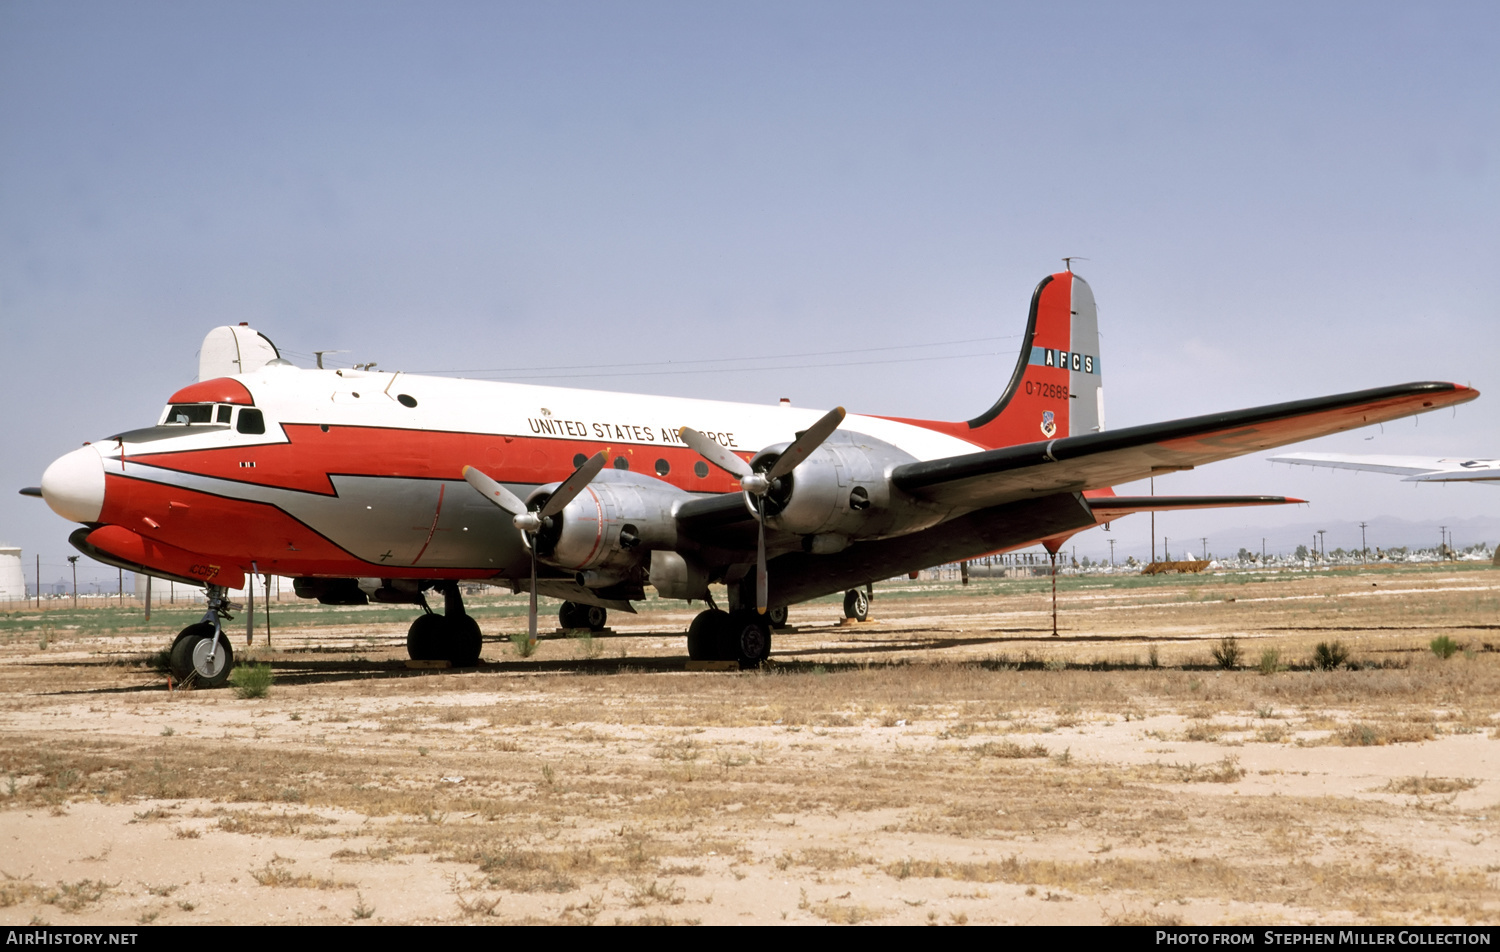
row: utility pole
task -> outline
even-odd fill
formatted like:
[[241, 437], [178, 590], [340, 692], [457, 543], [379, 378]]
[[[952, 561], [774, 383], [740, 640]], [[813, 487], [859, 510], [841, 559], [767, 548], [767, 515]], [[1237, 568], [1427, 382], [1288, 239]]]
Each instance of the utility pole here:
[[1110, 564], [1112, 568], [1114, 565], [1114, 559], [1115, 539], [1111, 538], [1108, 540], [1110, 548]]
[[1266, 540], [1263, 536], [1262, 543], [1262, 562], [1264, 563], [1266, 559]]
[[77, 589], [76, 566], [79, 556], [75, 555], [67, 558], [72, 567], [73, 585], [72, 604], [75, 609], [77, 606]]
[[40, 558], [39, 553], [36, 556], [36, 597], [38, 610], [40, 607], [41, 603], [40, 594], [41, 583], [40, 578]]
[[1163, 547], [1162, 552], [1164, 560], [1170, 560], [1170, 556], [1168, 544], [1169, 540], [1167, 537], [1163, 536]]
[[1321, 529], [1317, 531], [1321, 542], [1320, 546], [1322, 558], [1326, 560], [1327, 556], [1326, 549], [1326, 540], [1324, 537], [1326, 530]]
[[1444, 556], [1447, 545], [1447, 537], [1446, 526], [1440, 526], [1440, 535], [1441, 539], [1439, 553], [1440, 557]]
[[1368, 524], [1366, 522], [1362, 522], [1358, 525], [1361, 529], [1362, 553], [1362, 562], [1367, 563], [1367, 548], [1365, 531]]
[[116, 565], [114, 570], [120, 573], [120, 605], [124, 607], [125, 601], [125, 570]]
[[1203, 544], [1203, 560], [1207, 561], [1208, 558], [1206, 548], [1206, 537], [1200, 537]]
[[[1151, 522], [1151, 560], [1154, 564], [1156, 560], [1155, 531], [1155, 510], [1153, 509], [1150, 516]], [[1154, 497], [1154, 476], [1150, 478], [1150, 494]]]

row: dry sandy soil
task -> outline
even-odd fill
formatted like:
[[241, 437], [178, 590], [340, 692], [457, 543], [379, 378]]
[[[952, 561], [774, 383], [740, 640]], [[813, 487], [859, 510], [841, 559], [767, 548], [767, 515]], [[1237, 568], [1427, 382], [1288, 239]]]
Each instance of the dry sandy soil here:
[[[614, 633], [589, 640], [553, 638], [522, 659], [507, 636], [524, 629], [522, 599], [501, 595], [470, 600], [487, 636], [484, 665], [467, 671], [408, 671], [402, 663], [409, 610], [277, 608], [274, 649], [248, 649], [275, 673], [268, 697], [241, 700], [232, 690], [170, 692], [152, 656], [191, 617], [159, 611], [148, 627], [135, 609], [0, 614], [0, 921], [11, 924], [326, 923], [1492, 923], [1500, 919], [1500, 667], [1500, 571], [1468, 565], [1158, 579], [1067, 578], [1061, 586], [1061, 637], [1052, 639], [1044, 581], [878, 585], [872, 623], [840, 626], [838, 604], [799, 606], [762, 672], [685, 672], [683, 609], [613, 619]], [[1331, 672], [1312, 665], [1316, 644], [1339, 640], [1352, 663]], [[1225, 670], [1212, 656], [1224, 636], [1237, 638], [1239, 666]], [[1441, 661], [1427, 646], [1444, 634], [1467, 649]]]

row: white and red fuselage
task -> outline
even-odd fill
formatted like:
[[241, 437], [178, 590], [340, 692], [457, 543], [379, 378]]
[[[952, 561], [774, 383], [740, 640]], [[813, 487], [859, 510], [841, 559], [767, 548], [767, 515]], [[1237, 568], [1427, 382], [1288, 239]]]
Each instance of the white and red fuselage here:
[[[88, 445], [56, 461], [43, 478], [43, 493], [56, 511], [77, 522], [103, 525], [89, 536], [90, 544], [119, 559], [234, 588], [250, 570], [286, 576], [448, 579], [524, 577], [530, 564], [509, 516], [472, 491], [462, 478], [464, 466], [476, 466], [523, 496], [533, 487], [563, 478], [584, 458], [607, 448], [614, 467], [653, 477], [691, 494], [736, 492], [738, 481], [707, 463], [677, 437], [679, 427], [691, 426], [747, 459], [763, 447], [787, 440], [822, 416], [818, 410], [365, 371], [309, 370], [276, 364], [248, 374], [199, 382], [174, 393], [158, 425]], [[967, 431], [969, 426], [850, 415], [841, 429], [869, 435], [921, 461], [970, 453], [986, 445], [943, 430]]]

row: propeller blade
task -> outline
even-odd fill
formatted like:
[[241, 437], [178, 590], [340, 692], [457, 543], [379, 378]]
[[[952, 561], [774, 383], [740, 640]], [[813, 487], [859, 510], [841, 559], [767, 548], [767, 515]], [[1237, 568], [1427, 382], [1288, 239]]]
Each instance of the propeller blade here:
[[472, 487], [498, 507], [514, 516], [527, 512], [526, 504], [508, 489], [473, 466], [465, 466], [462, 471], [463, 477]]
[[598, 474], [604, 467], [608, 458], [608, 451], [601, 451], [588, 459], [556, 489], [538, 514], [544, 520], [559, 512], [580, 493]]
[[528, 625], [528, 639], [529, 645], [534, 646], [537, 641], [538, 606], [537, 583], [537, 557], [535, 540], [530, 547], [531, 553], [531, 578]]
[[684, 443], [697, 452], [709, 462], [736, 477], [742, 479], [753, 474], [749, 464], [726, 448], [699, 432], [684, 426], [680, 431], [680, 436]]
[[773, 467], [766, 475], [768, 480], [773, 481], [788, 473], [804, 460], [834, 432], [846, 416], [844, 407], [835, 407], [803, 432], [781, 455]]
[[758, 527], [757, 554], [757, 612], [763, 615], [767, 612], [768, 589], [768, 576], [766, 562], [765, 529], [764, 499], [762, 505], [757, 507]]

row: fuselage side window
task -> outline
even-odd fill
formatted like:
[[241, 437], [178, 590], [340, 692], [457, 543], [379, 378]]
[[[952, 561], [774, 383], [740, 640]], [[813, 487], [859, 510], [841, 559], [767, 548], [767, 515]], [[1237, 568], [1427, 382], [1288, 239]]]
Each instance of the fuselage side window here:
[[256, 408], [247, 407], [240, 409], [236, 428], [239, 433], [256, 435], [265, 433], [265, 426], [262, 411]]

